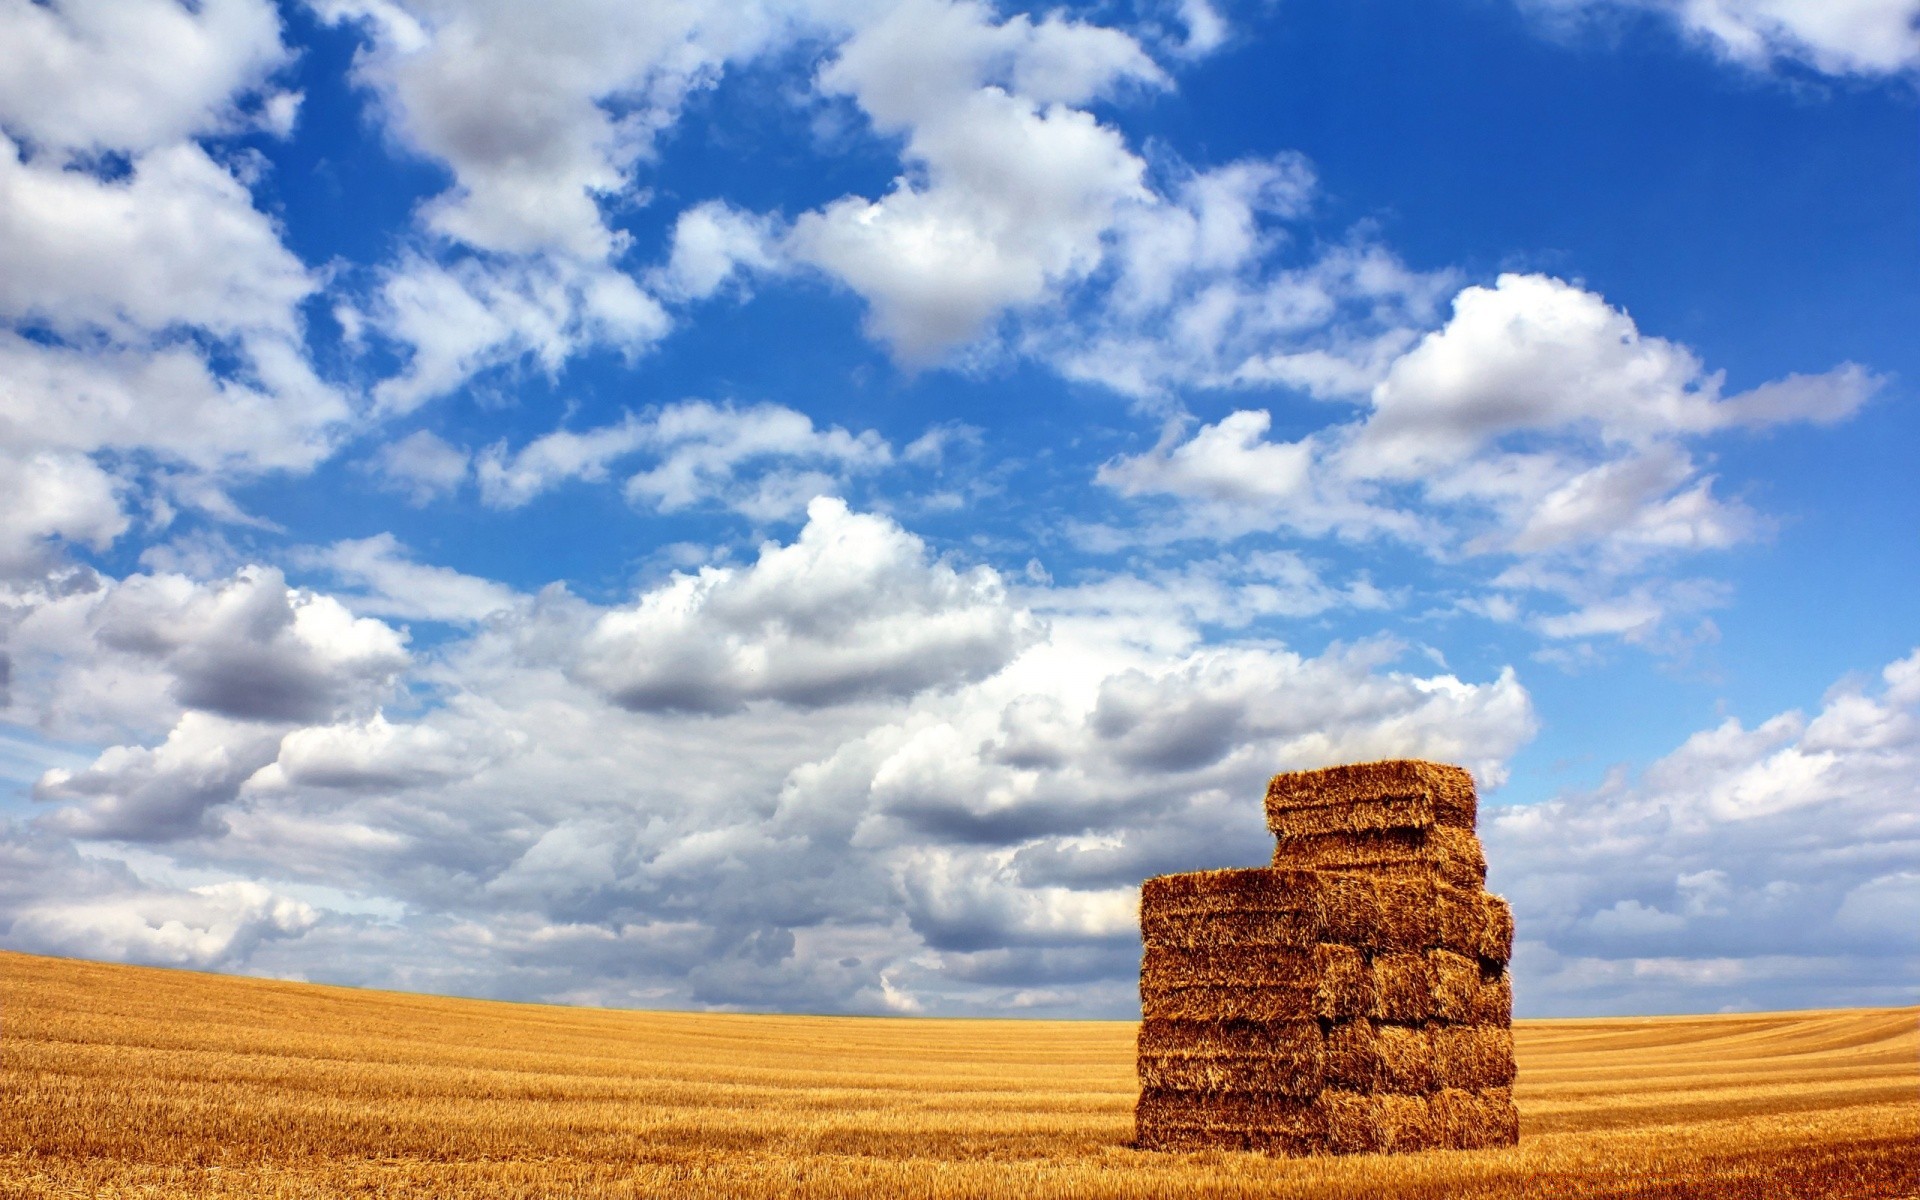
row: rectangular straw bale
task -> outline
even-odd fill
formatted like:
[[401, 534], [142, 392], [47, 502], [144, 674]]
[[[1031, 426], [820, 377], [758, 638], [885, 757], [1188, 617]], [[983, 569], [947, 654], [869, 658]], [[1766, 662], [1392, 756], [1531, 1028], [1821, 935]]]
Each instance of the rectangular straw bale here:
[[1331, 833], [1397, 829], [1423, 829], [1438, 825], [1473, 830], [1477, 806], [1472, 777], [1459, 767], [1411, 760], [1395, 760], [1276, 775], [1271, 780], [1265, 801], [1269, 830], [1284, 838]]
[[1237, 985], [1303, 986], [1311, 992], [1323, 975], [1322, 957], [1317, 946], [1311, 950], [1234, 947], [1186, 950], [1155, 946], [1144, 950], [1141, 972], [1143, 986], [1174, 987]]
[[1243, 1022], [1143, 1021], [1138, 1038], [1138, 1074], [1143, 1087], [1160, 1090], [1269, 1092], [1309, 1098], [1323, 1088], [1322, 1035], [1318, 1022], [1308, 1019], [1257, 1023]]
[[1518, 1113], [1509, 1088], [1500, 1087], [1477, 1090], [1447, 1088], [1435, 1093], [1429, 1100], [1430, 1132], [1437, 1146], [1453, 1149], [1481, 1149], [1516, 1145], [1519, 1137]]
[[1406, 1152], [1431, 1148], [1438, 1144], [1427, 1096], [1381, 1093], [1360, 1093], [1328, 1088], [1318, 1101], [1327, 1114], [1327, 1145], [1333, 1153]]
[[1463, 1023], [1470, 1021], [1483, 982], [1480, 960], [1437, 948], [1426, 953], [1432, 992], [1432, 1013], [1435, 1018], [1446, 1022]]
[[1278, 839], [1271, 865], [1278, 869], [1367, 872], [1376, 876], [1390, 874], [1434, 880], [1477, 891], [1485, 883], [1486, 867], [1485, 853], [1473, 831], [1441, 826], [1424, 829], [1395, 829], [1353, 833], [1333, 833]]
[[1322, 923], [1317, 915], [1299, 912], [1247, 911], [1234, 908], [1230, 896], [1208, 901], [1214, 907], [1196, 906], [1176, 912], [1143, 908], [1141, 919], [1144, 946], [1193, 951], [1223, 948], [1309, 949], [1320, 940]]
[[1512, 993], [1510, 976], [1504, 969], [1492, 970], [1484, 962], [1481, 966], [1481, 984], [1475, 993], [1463, 1023], [1481, 1026], [1510, 1027], [1512, 1020]]
[[1379, 1020], [1400, 1023], [1420, 1023], [1433, 1016], [1433, 992], [1431, 971], [1425, 954], [1408, 952], [1377, 955], [1371, 963], [1375, 995], [1367, 1014]]
[[1330, 1019], [1361, 1015], [1371, 1011], [1375, 1003], [1375, 978], [1369, 963], [1358, 948], [1334, 944], [1321, 944], [1314, 949], [1318, 976], [1313, 1015]]
[[1436, 1086], [1435, 1055], [1428, 1028], [1423, 1026], [1381, 1025], [1375, 1031], [1376, 1054], [1380, 1065], [1375, 1090], [1382, 1093], [1424, 1094]]
[[1504, 963], [1511, 957], [1514, 927], [1511, 908], [1503, 898], [1476, 889], [1470, 892], [1457, 892], [1436, 909], [1439, 929], [1435, 945], [1469, 956]]
[[1144, 1149], [1175, 1150], [1200, 1149], [1243, 1149], [1302, 1154], [1325, 1150], [1328, 1118], [1322, 1106], [1314, 1100], [1268, 1093], [1187, 1092], [1145, 1087], [1136, 1105], [1136, 1145]]
[[1141, 887], [1142, 912], [1209, 913], [1228, 910], [1249, 911], [1317, 913], [1319, 903], [1319, 877], [1313, 873], [1262, 868], [1234, 868], [1172, 874], [1148, 878]]
[[1511, 1029], [1497, 1026], [1437, 1025], [1429, 1030], [1433, 1053], [1434, 1073], [1437, 1086], [1475, 1091], [1511, 1086], [1515, 1076], [1514, 1041]]
[[1334, 1023], [1326, 1032], [1323, 1044], [1323, 1070], [1326, 1086], [1350, 1091], [1371, 1092], [1377, 1088], [1382, 1071], [1373, 1022], [1363, 1017]]
[[1319, 1045], [1301, 1052], [1251, 1056], [1192, 1054], [1141, 1054], [1137, 1061], [1138, 1076], [1142, 1087], [1188, 1092], [1267, 1093], [1304, 1098], [1314, 1098], [1324, 1087], [1324, 1069]]
[[1203, 985], [1185, 986], [1153, 985], [1143, 981], [1141, 989], [1143, 1018], [1150, 1020], [1206, 1021], [1282, 1021], [1315, 1014], [1317, 989], [1312, 982], [1292, 985]]

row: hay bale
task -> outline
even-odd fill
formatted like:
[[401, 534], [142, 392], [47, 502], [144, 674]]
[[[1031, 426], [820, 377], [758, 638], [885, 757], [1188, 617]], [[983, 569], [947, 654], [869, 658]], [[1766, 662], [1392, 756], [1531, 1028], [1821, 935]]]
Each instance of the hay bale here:
[[1423, 829], [1391, 829], [1354, 833], [1330, 833], [1299, 837], [1278, 838], [1272, 864], [1276, 869], [1365, 872], [1375, 877], [1399, 874], [1412, 879], [1431, 879], [1474, 891], [1484, 885], [1487, 867], [1484, 852], [1476, 835], [1471, 831], [1442, 825]]
[[1240, 911], [1318, 913], [1320, 880], [1316, 873], [1256, 868], [1234, 868], [1163, 875], [1147, 879], [1142, 886], [1141, 902], [1143, 911], [1172, 914], [1220, 912], [1224, 900]]
[[1432, 1148], [1439, 1144], [1433, 1125], [1433, 1114], [1426, 1096], [1352, 1092], [1330, 1088], [1322, 1094], [1319, 1102], [1326, 1114], [1328, 1150], [1337, 1154], [1380, 1152], [1410, 1152]]
[[1311, 1099], [1325, 1087], [1322, 1057], [1317, 1034], [1312, 1046], [1262, 1055], [1141, 1053], [1136, 1063], [1141, 1086], [1171, 1092], [1266, 1093]]
[[1212, 952], [1150, 947], [1143, 957], [1141, 976], [1142, 1019], [1212, 1022], [1241, 1021], [1268, 1022], [1307, 1019], [1335, 1020], [1365, 1015], [1375, 1008], [1374, 975], [1362, 953], [1355, 947], [1321, 944], [1309, 951], [1226, 948]]
[[1144, 1087], [1136, 1106], [1136, 1145], [1144, 1149], [1182, 1150], [1199, 1149], [1241, 1149], [1296, 1154], [1323, 1152], [1326, 1146], [1327, 1116], [1318, 1101], [1271, 1093], [1232, 1093], [1176, 1091]]
[[1355, 945], [1374, 952], [1413, 952], [1442, 948], [1471, 957], [1505, 961], [1511, 953], [1512, 917], [1505, 902], [1478, 889], [1461, 889], [1438, 881], [1393, 874], [1381, 875], [1342, 872], [1325, 874], [1320, 884], [1321, 894], [1319, 936], [1324, 941]]
[[1444, 1088], [1429, 1098], [1429, 1133], [1437, 1147], [1452, 1149], [1483, 1149], [1516, 1145], [1519, 1139], [1518, 1113], [1508, 1087], [1477, 1089]]
[[1235, 909], [1230, 897], [1206, 902], [1214, 907], [1197, 906], [1175, 914], [1143, 906], [1141, 918], [1142, 937], [1145, 947], [1199, 951], [1226, 948], [1308, 949], [1322, 940], [1322, 921], [1316, 913], [1260, 911], [1248, 912]]
[[1437, 1087], [1477, 1091], [1509, 1087], [1515, 1078], [1514, 1039], [1510, 1028], [1495, 1026], [1441, 1025], [1429, 1029], [1433, 1058], [1433, 1071]]
[[1468, 1009], [1464, 1024], [1510, 1028], [1512, 1019], [1512, 999], [1511, 980], [1503, 965], [1498, 966], [1482, 962], [1481, 967], [1481, 982]]
[[1252, 985], [1240, 984], [1184, 986], [1152, 985], [1142, 982], [1142, 1011], [1144, 1020], [1213, 1021], [1247, 1021], [1262, 1022], [1291, 1020], [1314, 1012], [1316, 987], [1310, 982], [1303, 985]]
[[1326, 1032], [1323, 1041], [1323, 1075], [1327, 1087], [1359, 1092], [1370, 1092], [1376, 1089], [1383, 1072], [1376, 1045], [1374, 1023], [1365, 1017], [1333, 1023]]
[[1432, 1017], [1434, 1000], [1431, 971], [1425, 954], [1408, 952], [1377, 955], [1373, 961], [1374, 1001], [1367, 1014], [1377, 1020], [1403, 1024], [1423, 1023]]
[[1381, 1025], [1376, 1029], [1374, 1044], [1379, 1067], [1374, 1089], [1378, 1093], [1424, 1094], [1437, 1087], [1435, 1054], [1428, 1026]]
[[1512, 1144], [1519, 1128], [1512, 1104], [1511, 984], [1504, 969], [1514, 941], [1511, 909], [1484, 890], [1486, 859], [1473, 830], [1476, 803], [1471, 777], [1456, 767], [1400, 760], [1274, 777], [1268, 791], [1267, 824], [1279, 836], [1272, 867], [1165, 875], [1145, 882], [1141, 894], [1142, 958], [1136, 1144], [1149, 1149], [1248, 1149], [1291, 1154], [1381, 1152]]
[[1482, 984], [1481, 961], [1439, 948], [1426, 953], [1431, 992], [1432, 1017], [1445, 1022], [1462, 1023], [1470, 1021]]
[[1473, 830], [1478, 804], [1471, 776], [1458, 767], [1412, 760], [1395, 760], [1276, 775], [1270, 782], [1266, 799], [1268, 828], [1281, 838], [1398, 829], [1425, 829], [1438, 825]]
[[1477, 889], [1471, 892], [1460, 892], [1449, 898], [1436, 910], [1437, 930], [1434, 946], [1451, 950], [1472, 957], [1505, 963], [1511, 958], [1513, 938], [1513, 921], [1511, 909], [1504, 899]]

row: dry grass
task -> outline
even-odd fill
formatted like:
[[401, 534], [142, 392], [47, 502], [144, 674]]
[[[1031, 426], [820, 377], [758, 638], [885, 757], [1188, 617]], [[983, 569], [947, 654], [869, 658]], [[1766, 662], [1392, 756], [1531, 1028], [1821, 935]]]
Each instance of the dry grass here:
[[0, 1196], [958, 1196], [1430, 1198], [1553, 1197], [1920, 1197], [1920, 1010], [1516, 1023], [1523, 1139], [1516, 1149], [1287, 1161], [1232, 1153], [1152, 1154], [1128, 1149], [1135, 1087], [1133, 1023], [843, 1019], [618, 1012], [427, 998], [0, 954]]

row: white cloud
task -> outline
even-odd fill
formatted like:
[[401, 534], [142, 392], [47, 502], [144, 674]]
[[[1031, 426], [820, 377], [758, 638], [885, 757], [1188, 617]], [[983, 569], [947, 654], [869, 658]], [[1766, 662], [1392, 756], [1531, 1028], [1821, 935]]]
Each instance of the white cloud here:
[[366, 466], [386, 486], [406, 494], [414, 505], [422, 506], [436, 499], [451, 496], [465, 483], [471, 473], [471, 455], [465, 450], [452, 445], [429, 430], [422, 429], [380, 447], [367, 461]]
[[614, 462], [644, 454], [653, 464], [627, 477], [623, 490], [629, 499], [667, 513], [715, 501], [759, 520], [796, 515], [814, 496], [833, 491], [848, 475], [880, 468], [894, 461], [890, 445], [872, 430], [854, 434], [840, 428], [817, 429], [806, 415], [785, 406], [766, 404], [741, 407], [688, 400], [642, 414], [631, 413], [615, 424], [581, 432], [558, 430], [510, 453], [500, 444], [481, 454], [477, 469], [483, 501], [495, 507], [516, 508], [567, 480], [603, 481]]
[[13, 498], [0, 513], [0, 578], [33, 574], [46, 567], [49, 554], [46, 539], [59, 538], [104, 549], [126, 529], [129, 523], [118, 498], [119, 485], [90, 459], [78, 454], [45, 451], [23, 456], [0, 453], [0, 493]]
[[743, 212], [721, 201], [709, 201], [684, 210], [674, 222], [668, 263], [652, 275], [653, 284], [663, 293], [685, 301], [708, 298], [741, 273], [773, 270], [780, 266], [777, 233], [770, 219]]
[[1814, 716], [1788, 711], [1750, 727], [1732, 718], [1695, 734], [1632, 781], [1618, 776], [1595, 792], [1493, 813], [1482, 825], [1496, 886], [1514, 901], [1521, 938], [1532, 947], [1517, 958], [1517, 995], [1534, 1012], [1579, 1011], [1603, 994], [1611, 1006], [1639, 1011], [1701, 1011], [1716, 1007], [1907, 1003], [1911, 998], [1911, 924], [1888, 919], [1920, 867], [1920, 809], [1913, 786], [1920, 760], [1920, 652], [1887, 665], [1876, 682], [1848, 679], [1834, 686]]
[[265, 330], [289, 337], [296, 332], [295, 307], [316, 286], [303, 266], [282, 245], [272, 220], [256, 209], [246, 187], [192, 142], [163, 146], [134, 158], [124, 179], [103, 180], [42, 156], [23, 162], [18, 144], [0, 135], [0, 317], [48, 322], [64, 333], [100, 328], [122, 336], [159, 332], [177, 324], [195, 325], [226, 335]]
[[444, 263], [413, 254], [385, 273], [369, 313], [376, 327], [404, 347], [407, 361], [403, 371], [380, 382], [373, 391], [382, 409], [390, 414], [410, 412], [434, 397], [450, 392], [480, 371], [509, 366], [530, 357], [552, 374], [583, 346], [605, 342], [634, 354], [665, 335], [670, 323], [662, 307], [627, 276], [607, 266], [555, 258], [487, 259], [472, 257]]
[[16, 915], [9, 938], [14, 946], [45, 953], [200, 969], [240, 967], [263, 941], [297, 937], [315, 925], [318, 915], [310, 905], [249, 881], [233, 881], [174, 891], [157, 889], [133, 891], [105, 898], [82, 901], [42, 900]]
[[1662, 14], [1724, 58], [1750, 68], [1769, 68], [1782, 61], [1794, 61], [1831, 75], [1890, 75], [1912, 70], [1920, 61], [1920, 5], [1913, 0], [1524, 0], [1529, 7], [1563, 20], [1610, 8], [1640, 9]]
[[11, 590], [0, 623], [15, 679], [8, 719], [68, 736], [166, 729], [191, 709], [243, 722], [301, 722], [376, 705], [409, 660], [404, 635], [376, 620], [356, 617], [333, 597], [288, 587], [277, 569], [249, 565], [225, 580], [203, 583], [172, 574], [138, 575], [110, 583], [83, 569]]
[[788, 245], [793, 254], [842, 280], [868, 300], [871, 329], [908, 362], [926, 362], [980, 336], [1003, 310], [1032, 306], [1100, 266], [1104, 237], [1126, 204], [1148, 201], [1142, 161], [1128, 150], [1122, 137], [1077, 106], [1126, 83], [1161, 86], [1165, 77], [1134, 41], [1118, 31], [1051, 16], [1037, 23], [1023, 16], [996, 22], [985, 5], [920, 0], [894, 8], [856, 32], [818, 77], [823, 91], [853, 97], [881, 133], [904, 136], [907, 170], [878, 201], [849, 195], [795, 221]]
[[[226, 494], [233, 477], [309, 468], [330, 453], [350, 412], [344, 397], [317, 377], [307, 360], [299, 308], [318, 283], [281, 241], [277, 225], [256, 207], [242, 168], [221, 167], [193, 137], [232, 133], [292, 116], [265, 91], [269, 79], [287, 60], [275, 7], [252, 0], [214, 0], [189, 7], [161, 0], [11, 4], [0, 16], [9, 53], [0, 70], [0, 319], [0, 367], [8, 414], [0, 451], [15, 475], [29, 463], [49, 488], [44, 504], [23, 506], [5, 525], [6, 556], [18, 561], [23, 545], [49, 555], [61, 539], [102, 545], [126, 527], [121, 505], [144, 506], [163, 524], [175, 503], [197, 506], [222, 520], [245, 519]], [[119, 452], [111, 508], [100, 463], [87, 465], [80, 456]]]
[[635, 6], [611, 0], [573, 0], [536, 9], [498, 0], [469, 3], [332, 0], [316, 5], [330, 19], [355, 22], [368, 43], [354, 65], [357, 78], [377, 93], [388, 125], [405, 145], [450, 166], [457, 182], [424, 210], [426, 225], [438, 234], [478, 248], [511, 254], [551, 253], [580, 262], [604, 262], [621, 247], [600, 213], [599, 200], [627, 192], [635, 165], [651, 154], [654, 137], [672, 123], [688, 91], [707, 84], [730, 58], [752, 54], [782, 28], [783, 20], [769, 5], [706, 5], [680, 0]]
[[259, 88], [287, 59], [276, 8], [265, 0], [206, 0], [190, 6], [163, 0], [58, 0], [50, 3], [11, 3], [0, 17], [9, 51], [0, 62], [0, 123], [40, 144], [80, 150], [145, 150], [171, 145], [191, 136], [237, 128], [246, 123], [235, 100]]
[[[31, 695], [53, 695], [44, 659], [67, 646], [58, 692], [70, 706], [133, 703], [163, 730], [42, 777], [41, 832], [147, 843], [191, 883], [246, 875], [298, 896], [320, 886], [397, 916], [377, 930], [325, 911], [300, 936], [236, 942], [219, 965], [369, 983], [625, 1003], [808, 1006], [882, 1011], [907, 995], [930, 1011], [1127, 1011], [1133, 990], [1132, 889], [1146, 873], [1264, 858], [1259, 786], [1274, 769], [1404, 752], [1467, 761], [1492, 785], [1534, 726], [1528, 695], [1510, 672], [1481, 683], [1400, 665], [1404, 648], [1380, 641], [1306, 657], [1258, 639], [1206, 646], [1196, 624], [1370, 601], [1363, 589], [1330, 587], [1298, 563], [1292, 590], [1266, 591], [1224, 562], [1165, 579], [1160, 600], [1118, 585], [1010, 590], [991, 569], [946, 563], [895, 522], [818, 500], [792, 543], [767, 545], [753, 562], [674, 577], [621, 606], [601, 609], [549, 588], [411, 661], [396, 690], [391, 656], [350, 653], [352, 620], [326, 639], [329, 710], [311, 719], [259, 721], [178, 703], [207, 673], [178, 639], [250, 645], [249, 664], [288, 658], [282, 613], [295, 595], [256, 569], [218, 587], [143, 577], [39, 598], [10, 641]], [[123, 927], [108, 909], [151, 888], [123, 876], [75, 892], [73, 930]], [[0, 872], [0, 919], [56, 891], [12, 897]], [[399, 547], [380, 541], [347, 547], [385, 564]], [[375, 624], [362, 640], [398, 652], [397, 636]], [[416, 711], [380, 711], [409, 694]]]
[[326, 570], [358, 591], [342, 598], [357, 611], [378, 616], [462, 623], [477, 622], [515, 606], [517, 593], [502, 584], [439, 566], [417, 562], [390, 532], [366, 538], [345, 540], [299, 555], [299, 562]]
[[219, 829], [213, 810], [235, 799], [243, 782], [275, 758], [281, 738], [280, 729], [189, 710], [159, 747], [117, 746], [104, 751], [89, 767], [77, 771], [59, 768], [48, 771], [34, 787], [35, 799], [63, 805], [45, 820], [49, 827], [76, 837], [137, 841], [164, 840]]
[[1031, 618], [1007, 605], [1001, 579], [985, 567], [962, 573], [929, 559], [921, 541], [884, 519], [851, 513], [842, 501], [822, 498], [808, 504], [808, 522], [791, 546], [765, 545], [752, 567], [705, 567], [696, 575], [680, 574], [633, 605], [598, 617], [570, 671], [623, 707], [638, 711], [724, 712], [761, 699], [816, 706], [874, 694], [903, 696], [992, 674], [1037, 633]]
[[[1766, 523], [1739, 501], [1724, 500], [1686, 443], [1717, 432], [1803, 421], [1831, 424], [1855, 413], [1884, 382], [1849, 363], [1818, 377], [1792, 376], [1731, 397], [1686, 347], [1641, 333], [1630, 317], [1592, 293], [1545, 276], [1502, 275], [1493, 287], [1468, 287], [1455, 298], [1453, 318], [1390, 361], [1361, 419], [1289, 440], [1270, 439], [1271, 414], [1242, 409], [1184, 436], [1178, 427], [1153, 450], [1106, 463], [1098, 479], [1126, 496], [1175, 496], [1184, 512], [1183, 536], [1233, 537], [1264, 527], [1359, 538], [1392, 534], [1440, 557], [1501, 555], [1520, 564], [1500, 577], [1506, 586], [1537, 588], [1584, 605], [1585, 616], [1541, 625], [1553, 637], [1644, 629], [1660, 612], [1626, 619], [1613, 584], [1680, 556], [1751, 541]], [[1642, 608], [1658, 593], [1642, 586], [1635, 605]]]

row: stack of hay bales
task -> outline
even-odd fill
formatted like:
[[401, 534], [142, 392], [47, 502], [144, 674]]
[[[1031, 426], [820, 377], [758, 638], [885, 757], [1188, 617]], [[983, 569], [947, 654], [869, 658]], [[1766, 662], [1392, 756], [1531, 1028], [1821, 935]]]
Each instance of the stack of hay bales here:
[[1455, 766], [1395, 760], [1275, 776], [1267, 794], [1267, 819], [1278, 841], [1272, 868], [1204, 871], [1149, 879], [1142, 890], [1143, 963], [1136, 1144], [1149, 1149], [1233, 1148], [1297, 1154], [1489, 1147], [1515, 1144], [1519, 1132], [1510, 1089], [1514, 1071], [1508, 962], [1513, 930], [1509, 907], [1484, 889], [1486, 863], [1474, 830], [1476, 802], [1471, 776]]

